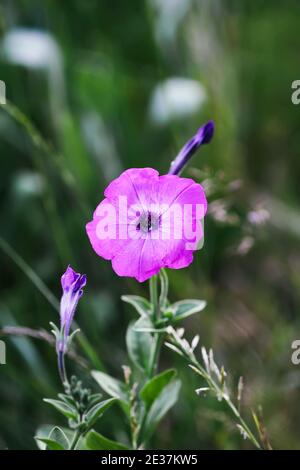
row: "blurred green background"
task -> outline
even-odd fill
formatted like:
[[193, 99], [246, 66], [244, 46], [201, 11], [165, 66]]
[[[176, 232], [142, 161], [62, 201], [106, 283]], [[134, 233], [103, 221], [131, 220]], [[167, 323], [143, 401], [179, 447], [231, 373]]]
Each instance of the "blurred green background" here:
[[[109, 181], [129, 167], [152, 166], [164, 173], [180, 148], [202, 123], [212, 118], [216, 124], [215, 139], [198, 153], [184, 173], [205, 185], [210, 205], [204, 249], [196, 254], [194, 264], [187, 269], [169, 272], [172, 301], [187, 297], [205, 298], [209, 305], [203, 313], [185, 321], [187, 338], [200, 333], [202, 345], [214, 348], [217, 361], [229, 371], [234, 385], [242, 374], [245, 381], [244, 413], [251, 421], [250, 410], [262, 405], [269, 438], [274, 448], [300, 448], [300, 367], [291, 364], [291, 341], [300, 338], [300, 215], [299, 208], [300, 184], [300, 108], [291, 103], [291, 82], [299, 78], [299, 33], [300, 5], [298, 1], [236, 0], [76, 0], [70, 1], [0, 0], [0, 79], [6, 83], [7, 104], [0, 109], [0, 215], [0, 326], [20, 326], [49, 329], [49, 321], [58, 321], [57, 312], [38, 288], [41, 279], [56, 297], [60, 296], [60, 277], [69, 262], [76, 270], [88, 274], [88, 285], [75, 317], [92, 349], [87, 359], [90, 367], [97, 367], [121, 377], [121, 365], [128, 363], [124, 338], [127, 324], [136, 314], [118, 299], [122, 293], [147, 293], [148, 285], [115, 276], [109, 263], [97, 257], [91, 248], [85, 233], [85, 226]], [[0, 366], [0, 449], [35, 449], [34, 433], [41, 423], [63, 423], [59, 415], [42, 402], [43, 396], [54, 397], [60, 387], [53, 347], [41, 340], [6, 334], [7, 364]], [[183, 382], [179, 403], [162, 423], [152, 442], [154, 448], [184, 449], [209, 448], [248, 448], [219, 402], [212, 398], [197, 397], [194, 391], [200, 381], [172, 351], [163, 350], [161, 368], [176, 365]], [[101, 421], [98, 429], [109, 437], [123, 439], [123, 416], [114, 408]], [[97, 388], [82, 368], [68, 359], [69, 368]], [[77, 343], [77, 353], [86, 357], [86, 349]]]

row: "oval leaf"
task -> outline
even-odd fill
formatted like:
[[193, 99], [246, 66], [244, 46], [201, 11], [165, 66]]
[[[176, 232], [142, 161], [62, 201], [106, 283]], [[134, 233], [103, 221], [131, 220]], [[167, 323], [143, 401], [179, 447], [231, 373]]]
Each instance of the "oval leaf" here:
[[140, 396], [144, 402], [147, 410], [149, 409], [153, 403], [158, 397], [162, 391], [168, 384], [176, 375], [176, 371], [173, 369], [169, 369], [157, 375], [147, 382], [140, 392]]
[[135, 324], [130, 324], [127, 330], [126, 338], [126, 342], [129, 356], [133, 363], [140, 369], [147, 372], [149, 368], [149, 362], [153, 345], [153, 339], [150, 333], [146, 332], [138, 331], [135, 328]]
[[43, 401], [50, 404], [59, 411], [65, 416], [70, 419], [76, 419], [77, 415], [76, 410], [72, 407], [66, 403], [58, 400], [46, 399], [43, 400]]
[[120, 380], [116, 379], [105, 373], [100, 371], [92, 371], [91, 374], [92, 376], [101, 388], [103, 390], [112, 397], [120, 399], [127, 402], [127, 398], [126, 385], [122, 382]]
[[[39, 426], [36, 432], [35, 440], [36, 440], [37, 445], [40, 450], [45, 450], [46, 448], [46, 444], [40, 439], [47, 439], [53, 429], [53, 425], [48, 424], [44, 424], [40, 426]], [[64, 427], [60, 428], [62, 432], [63, 430], [63, 432], [67, 438], [69, 443], [73, 441], [74, 435], [74, 431]], [[84, 440], [81, 438], [78, 443], [76, 448], [78, 449], [76, 450], [83, 450], [82, 441]]]
[[153, 403], [151, 407], [148, 412], [143, 431], [143, 440], [147, 440], [151, 435], [160, 421], [177, 401], [181, 385], [181, 383], [178, 379], [169, 383], [162, 391], [158, 397]]
[[198, 313], [202, 311], [206, 306], [206, 301], [194, 299], [188, 299], [186, 300], [179, 301], [171, 305], [170, 309], [171, 308], [173, 312], [173, 317], [171, 321], [176, 322], [196, 313]]
[[115, 398], [111, 398], [109, 399], [101, 402], [95, 405], [87, 412], [85, 416], [87, 423], [89, 427], [92, 427], [94, 424], [112, 404], [116, 402], [118, 400]]
[[141, 316], [146, 316], [151, 314], [151, 305], [149, 301], [145, 298], [140, 296], [132, 295], [124, 295], [120, 298], [125, 302], [131, 304]]
[[45, 450], [65, 450], [63, 446], [62, 446], [58, 443], [55, 441], [48, 438], [41, 438], [37, 437], [35, 438], [45, 444]]
[[51, 431], [48, 438], [53, 441], [54, 441], [60, 445], [63, 449], [67, 450], [69, 447], [69, 442], [67, 437], [63, 430], [60, 427], [56, 426], [55, 426]]
[[100, 371], [92, 371], [91, 374], [101, 388], [103, 390], [109, 395], [120, 400], [120, 404], [124, 412], [128, 415], [130, 411], [130, 406], [127, 392], [127, 388], [125, 384], [117, 379], [112, 377], [107, 374]]
[[87, 434], [85, 442], [85, 447], [89, 450], [128, 450], [130, 449], [126, 446], [118, 442], [114, 441], [113, 441], [98, 433], [93, 430]]

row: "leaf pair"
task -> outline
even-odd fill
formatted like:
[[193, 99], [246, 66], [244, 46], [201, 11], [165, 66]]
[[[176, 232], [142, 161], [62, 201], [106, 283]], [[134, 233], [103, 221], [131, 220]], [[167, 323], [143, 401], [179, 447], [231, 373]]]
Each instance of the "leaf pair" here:
[[[118, 398], [111, 398], [103, 401], [99, 401], [100, 394], [90, 395], [89, 406], [85, 412], [81, 416], [76, 408], [76, 403], [72, 403], [73, 399], [67, 395], [59, 394], [61, 400], [44, 399], [44, 401], [50, 404], [67, 418], [69, 419], [69, 424], [73, 429], [80, 428], [82, 433], [86, 433], [93, 427], [96, 422], [110, 406], [116, 402]], [[49, 436], [43, 437], [38, 436], [37, 439], [45, 443], [47, 447], [52, 450], [63, 450], [58, 447], [62, 446], [65, 450], [68, 439], [64, 439], [64, 433], [61, 429], [56, 427], [51, 430]]]
[[188, 299], [176, 302], [172, 304], [165, 303], [164, 308], [161, 309], [161, 318], [156, 325], [152, 325], [151, 318], [152, 306], [148, 300], [140, 296], [131, 295], [122, 296], [122, 300], [132, 305], [143, 319], [145, 323], [145, 329], [148, 331], [154, 331], [160, 328], [166, 327], [169, 325], [173, 325], [187, 317], [200, 312], [206, 307], [206, 301], [195, 299]]
[[46, 424], [38, 429], [36, 439], [38, 447], [42, 450], [68, 450], [70, 446], [71, 439], [74, 432], [68, 430], [64, 430], [60, 427], [56, 426], [52, 428]]

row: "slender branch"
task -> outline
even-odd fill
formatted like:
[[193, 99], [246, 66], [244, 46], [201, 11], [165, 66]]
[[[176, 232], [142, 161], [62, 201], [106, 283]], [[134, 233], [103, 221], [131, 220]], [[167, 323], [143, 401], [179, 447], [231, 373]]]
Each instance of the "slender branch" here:
[[[172, 327], [169, 331], [171, 342], [165, 344], [185, 358], [191, 368], [201, 376], [206, 382], [210, 390], [211, 390], [221, 399], [223, 399], [237, 420], [239, 427], [257, 449], [261, 449], [261, 446], [251, 430], [241, 415], [238, 409], [230, 398], [225, 382], [225, 377], [226, 375], [223, 368], [220, 372], [213, 359], [213, 355], [209, 360], [208, 356], [205, 361], [205, 367], [203, 367], [195, 357], [193, 350], [185, 339], [180, 338], [177, 333]], [[211, 372], [214, 370], [217, 374], [220, 384], [213, 379]]]
[[[42, 340], [46, 342], [55, 348], [55, 338], [49, 333], [43, 329], [32, 329], [27, 327], [15, 326], [4, 326], [0, 331], [0, 336], [24, 336]], [[84, 368], [88, 368], [88, 364], [86, 360], [81, 356], [74, 352], [74, 350], [67, 351], [67, 355], [79, 365]]]
[[202, 377], [206, 380], [211, 389], [215, 390], [216, 394], [224, 399], [226, 403], [234, 415], [237, 419], [240, 425], [244, 430], [246, 432], [247, 436], [256, 448], [261, 449], [261, 447], [254, 435], [248, 426], [235, 405], [230, 398], [228, 394], [224, 393], [224, 391], [211, 377], [197, 360], [193, 360], [191, 363]]

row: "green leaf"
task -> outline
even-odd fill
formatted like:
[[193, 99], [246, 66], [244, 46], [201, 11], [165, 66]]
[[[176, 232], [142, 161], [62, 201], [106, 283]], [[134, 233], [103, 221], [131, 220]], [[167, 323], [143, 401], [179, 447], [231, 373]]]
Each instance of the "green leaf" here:
[[118, 442], [114, 441], [111, 440], [98, 433], [93, 430], [87, 434], [85, 442], [85, 445], [88, 450], [128, 450], [130, 449], [126, 446]]
[[71, 406], [64, 402], [59, 400], [45, 399], [43, 401], [50, 404], [65, 416], [70, 419], [76, 419], [77, 415], [77, 413], [75, 409]]
[[75, 407], [76, 405], [76, 403], [74, 399], [69, 395], [61, 393], [59, 393], [58, 396], [58, 398], [72, 407]]
[[157, 375], [147, 382], [140, 392], [140, 396], [144, 402], [147, 410], [151, 407], [153, 403], [158, 397], [162, 391], [176, 375], [176, 371], [173, 369], [169, 369]]
[[60, 331], [58, 327], [52, 322], [49, 322], [50, 325], [52, 329], [51, 331], [54, 336], [55, 336], [56, 340], [57, 341], [60, 335]]
[[111, 398], [95, 405], [87, 412], [85, 416], [87, 423], [89, 427], [92, 427], [94, 424], [112, 404], [116, 402], [118, 400], [115, 398]]
[[[53, 425], [49, 424], [44, 424], [40, 426], [39, 426], [36, 432], [35, 440], [36, 440], [37, 445], [40, 450], [45, 450], [46, 448], [46, 444], [41, 440], [45, 439], [49, 439], [48, 438], [50, 434], [53, 429]], [[63, 427], [59, 428], [61, 429], [67, 438], [69, 442], [73, 442], [72, 441], [74, 437], [74, 430], [71, 430], [65, 427]], [[84, 450], [83, 445], [83, 440], [81, 437], [77, 445], [77, 450]]]
[[45, 444], [45, 450], [65, 450], [63, 446], [62, 446], [58, 443], [55, 441], [48, 438], [41, 438], [37, 437], [35, 438]]
[[177, 401], [181, 385], [181, 382], [178, 380], [174, 380], [167, 385], [162, 391], [158, 397], [153, 403], [147, 414], [147, 415], [143, 431], [143, 441], [147, 440], [151, 435], [160, 421]]
[[69, 441], [66, 435], [62, 429], [57, 426], [53, 427], [49, 433], [49, 426], [43, 426], [38, 432], [38, 434], [35, 438], [40, 449], [43, 450], [67, 450], [69, 447]]
[[127, 397], [126, 385], [122, 382], [101, 371], [92, 371], [91, 374], [101, 388], [103, 390], [112, 397], [117, 398], [127, 403], [128, 400]]
[[68, 348], [70, 347], [75, 337], [81, 330], [78, 328], [72, 332], [68, 338], [67, 344]]
[[151, 353], [153, 345], [153, 339], [150, 333], [146, 332], [138, 331], [135, 328], [135, 324], [131, 323], [127, 329], [126, 340], [127, 347], [129, 356], [133, 363], [140, 369], [147, 372], [149, 368], [149, 360], [151, 357]]
[[48, 438], [53, 441], [54, 441], [61, 446], [62, 446], [62, 448], [67, 450], [69, 447], [69, 442], [67, 437], [63, 430], [60, 427], [56, 426], [51, 430], [51, 431]]
[[167, 328], [163, 326], [168, 322], [165, 320], [161, 320], [157, 322], [155, 327], [150, 319], [150, 318], [142, 317], [134, 323], [133, 327], [136, 332], [151, 333], [157, 333], [166, 332]]
[[44, 424], [40, 426], [39, 426], [36, 432], [36, 436], [34, 438], [39, 449], [41, 450], [45, 450], [46, 448], [45, 442], [44, 444], [41, 439], [46, 438], [48, 438], [49, 434], [53, 428], [53, 425]]
[[90, 408], [96, 404], [100, 402], [103, 396], [101, 393], [96, 393], [91, 395], [90, 394], [89, 401], [89, 408]]
[[151, 314], [151, 305], [149, 301], [145, 298], [140, 296], [132, 295], [124, 295], [120, 298], [125, 302], [131, 304], [141, 316], [147, 316]]
[[206, 301], [194, 299], [189, 299], [185, 300], [179, 301], [171, 305], [168, 309], [169, 312], [170, 308], [171, 308], [173, 312], [173, 316], [172, 321], [175, 322], [179, 321], [189, 316], [202, 311], [206, 306]]
[[150, 318], [148, 317], [140, 317], [138, 320], [133, 323], [134, 329], [137, 331], [143, 331], [154, 328], [153, 324]]

